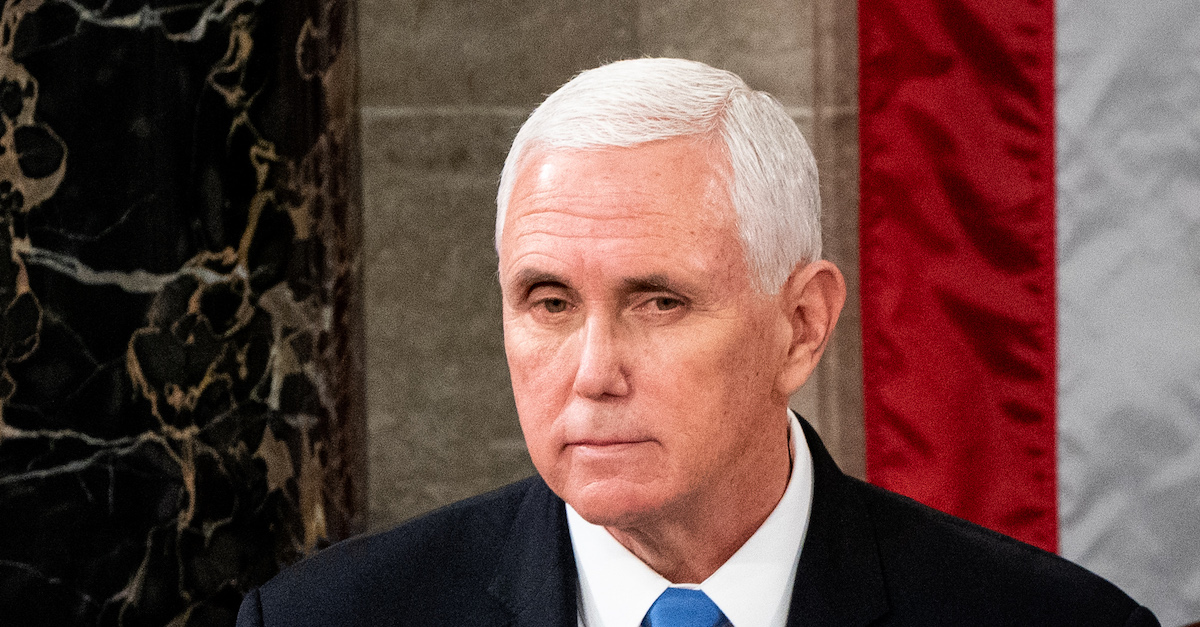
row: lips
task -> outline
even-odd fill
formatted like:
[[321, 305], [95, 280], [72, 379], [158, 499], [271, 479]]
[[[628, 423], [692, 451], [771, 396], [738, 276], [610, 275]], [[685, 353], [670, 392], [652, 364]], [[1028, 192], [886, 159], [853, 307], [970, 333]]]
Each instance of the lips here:
[[640, 439], [587, 439], [567, 443], [564, 448], [575, 449], [581, 452], [612, 453], [636, 447], [640, 445], [650, 443], [652, 440]]

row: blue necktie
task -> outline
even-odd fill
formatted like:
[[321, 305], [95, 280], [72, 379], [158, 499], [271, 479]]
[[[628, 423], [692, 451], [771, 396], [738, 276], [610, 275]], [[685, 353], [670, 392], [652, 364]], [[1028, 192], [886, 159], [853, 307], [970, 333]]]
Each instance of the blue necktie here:
[[703, 591], [669, 587], [655, 601], [647, 612], [641, 624], [642, 627], [729, 627], [730, 623], [723, 613]]

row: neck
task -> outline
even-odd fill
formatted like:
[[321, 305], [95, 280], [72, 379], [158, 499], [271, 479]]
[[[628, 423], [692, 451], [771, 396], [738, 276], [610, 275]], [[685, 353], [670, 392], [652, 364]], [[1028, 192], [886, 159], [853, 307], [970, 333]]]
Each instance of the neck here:
[[693, 503], [634, 526], [605, 528], [613, 537], [646, 564], [672, 583], [701, 583], [725, 563], [758, 529], [776, 507], [786, 490], [791, 475], [793, 455], [789, 421], [787, 440], [778, 440], [783, 445], [775, 447], [747, 472], [738, 477], [730, 477], [725, 486], [710, 502]]

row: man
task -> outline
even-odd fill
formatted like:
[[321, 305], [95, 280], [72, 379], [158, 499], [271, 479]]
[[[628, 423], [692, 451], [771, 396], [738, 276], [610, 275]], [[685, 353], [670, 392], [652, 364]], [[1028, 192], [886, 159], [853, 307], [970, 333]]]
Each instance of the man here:
[[523, 126], [507, 159], [499, 191], [496, 235], [507, 354], [521, 427], [539, 476], [435, 512], [384, 534], [344, 542], [287, 571], [247, 597], [238, 620], [241, 625], [696, 625], [770, 626], [887, 624], [1155, 625], [1153, 616], [1106, 581], [1061, 559], [840, 474], [813, 430], [787, 410], [788, 399], [815, 368], [837, 320], [846, 292], [838, 268], [821, 259], [816, 165], [803, 138], [780, 105], [731, 74], [689, 61], [641, 58], [585, 71], [548, 98]]

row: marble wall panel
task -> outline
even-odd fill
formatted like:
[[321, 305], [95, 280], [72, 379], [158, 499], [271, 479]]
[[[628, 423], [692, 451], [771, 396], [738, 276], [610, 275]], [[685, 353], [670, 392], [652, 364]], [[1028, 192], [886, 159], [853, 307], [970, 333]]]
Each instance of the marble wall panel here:
[[342, 0], [214, 0], [210, 2], [90, 2], [37, 0], [4, 3], [0, 25], [0, 625], [231, 625], [243, 593], [292, 561], [328, 542], [361, 531], [365, 476], [360, 289], [360, 200], [353, 10]]

